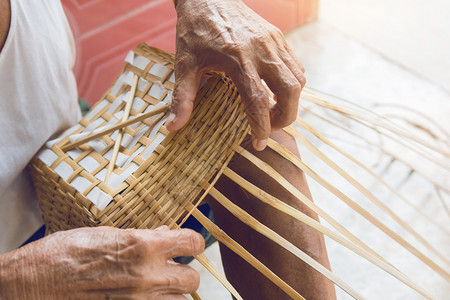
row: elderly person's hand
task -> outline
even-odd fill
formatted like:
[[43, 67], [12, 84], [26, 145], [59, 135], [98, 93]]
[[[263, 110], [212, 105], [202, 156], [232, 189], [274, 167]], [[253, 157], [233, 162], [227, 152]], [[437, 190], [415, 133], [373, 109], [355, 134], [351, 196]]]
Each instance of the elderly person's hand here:
[[204, 248], [204, 241], [201, 235], [186, 229], [172, 231], [163, 227], [158, 230], [124, 230], [108, 227], [86, 228], [58, 232], [16, 250], [0, 256], [0, 299], [169, 299], [187, 299], [182, 295], [195, 291], [199, 284], [199, 274], [188, 266], [173, 263], [170, 258], [178, 256], [189, 256], [201, 253]]
[[[173, 101], [172, 111], [167, 128], [172, 131], [179, 129], [187, 122], [192, 112], [194, 100], [203, 74], [210, 71], [222, 71], [229, 75], [237, 87], [246, 108], [247, 117], [252, 130], [252, 142], [256, 150], [264, 150], [271, 130], [279, 129], [292, 123], [296, 119], [300, 93], [305, 83], [303, 67], [293, 54], [280, 30], [275, 27], [256, 14], [240, 0], [177, 0], [176, 10], [178, 15], [175, 73], [176, 80]], [[269, 103], [267, 94], [261, 80], [262, 78], [276, 96], [277, 102], [272, 108]]]

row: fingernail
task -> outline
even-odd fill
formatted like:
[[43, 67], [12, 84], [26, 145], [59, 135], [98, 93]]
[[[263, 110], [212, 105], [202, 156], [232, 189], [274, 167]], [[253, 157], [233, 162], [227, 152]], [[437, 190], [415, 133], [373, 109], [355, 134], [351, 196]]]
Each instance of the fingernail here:
[[158, 231], [164, 231], [169, 230], [169, 227], [167, 225], [163, 225], [159, 227], [158, 227], [155, 229], [153, 230]]
[[264, 150], [267, 144], [268, 140], [266, 139], [259, 140], [255, 139], [254, 141], [253, 139], [253, 145], [255, 149], [255, 150], [260, 151]]
[[167, 124], [168, 124], [172, 123], [176, 116], [174, 113], [170, 113], [167, 120]]

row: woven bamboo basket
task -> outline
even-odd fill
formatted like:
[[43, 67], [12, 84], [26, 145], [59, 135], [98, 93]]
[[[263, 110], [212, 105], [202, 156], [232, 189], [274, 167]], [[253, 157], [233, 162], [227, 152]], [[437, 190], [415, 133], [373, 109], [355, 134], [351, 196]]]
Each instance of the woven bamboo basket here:
[[[188, 215], [192, 215], [221, 242], [243, 257], [294, 299], [304, 299], [301, 295], [284, 282], [238, 245], [196, 208], [208, 194], [245, 223], [274, 241], [308, 264], [356, 299], [364, 299], [362, 295], [333, 273], [319, 264], [289, 242], [257, 221], [248, 213], [233, 204], [213, 186], [220, 176], [226, 176], [262, 201], [312, 227], [388, 273], [426, 298], [435, 297], [384, 259], [340, 224], [322, 209], [308, 199], [277, 172], [240, 146], [245, 137], [250, 131], [238, 92], [228, 77], [220, 75], [208, 80], [199, 91], [193, 114], [188, 124], [176, 133], [169, 133], [165, 127], [174, 85], [174, 56], [142, 44], [127, 56], [124, 68], [112, 86], [101, 99], [78, 124], [64, 132], [60, 137], [47, 143], [29, 165], [42, 213], [49, 232], [85, 226], [112, 226], [122, 228], [155, 228], [164, 224], [174, 229], [183, 223]], [[403, 238], [314, 171], [301, 160], [275, 141], [269, 140], [268, 147], [287, 159], [369, 222], [411, 253], [449, 283], [450, 277], [445, 268], [449, 267], [448, 259], [437, 250], [358, 181], [330, 159], [316, 147], [302, 130], [344, 155], [396, 194], [396, 190], [362, 163], [346, 153], [302, 118], [295, 125], [284, 129], [317, 156], [412, 235], [443, 263], [438, 263]], [[328, 101], [306, 88], [302, 96], [306, 101], [303, 110], [310, 115], [317, 114], [316, 107], [344, 116], [384, 136], [395, 134], [408, 143], [417, 143], [427, 151], [434, 151], [431, 156], [439, 163], [449, 158], [448, 147], [437, 147], [425, 140], [401, 130], [387, 121], [359, 108]], [[304, 203], [329, 224], [333, 230], [310, 218], [245, 180], [228, 168], [228, 163], [235, 153], [239, 153]], [[239, 294], [202, 254], [195, 258], [208, 269], [239, 300]], [[440, 193], [448, 193], [445, 183], [433, 182]], [[332, 124], [345, 128], [346, 122]], [[327, 122], [333, 122], [333, 118], [327, 116]]]

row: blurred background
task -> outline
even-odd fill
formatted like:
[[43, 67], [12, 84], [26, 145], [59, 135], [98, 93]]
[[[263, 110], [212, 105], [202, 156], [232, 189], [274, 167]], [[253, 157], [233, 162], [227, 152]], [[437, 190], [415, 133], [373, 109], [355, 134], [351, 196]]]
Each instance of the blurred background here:
[[[448, 146], [450, 126], [450, 1], [443, 0], [244, 0], [250, 7], [284, 31], [291, 46], [306, 68], [307, 86], [333, 97], [345, 99], [397, 120], [413, 120], [418, 127], [438, 129], [443, 132], [440, 137]], [[174, 51], [176, 15], [171, 0], [62, 0], [76, 38], [78, 57], [75, 69], [80, 96], [92, 104], [96, 102], [111, 84], [120, 70], [126, 53], [141, 42], [172, 52]], [[450, 204], [448, 194], [444, 192], [441, 202], [427, 180], [398, 161], [383, 160], [382, 156], [367, 152], [363, 158], [399, 190], [403, 191], [428, 217], [443, 228], [437, 228], [402, 205], [391, 201], [392, 195], [380, 194], [408, 223], [412, 225], [446, 256], [450, 257], [449, 217], [444, 208]], [[323, 192], [323, 188], [309, 180], [315, 201], [323, 208], [329, 207], [332, 215], [414, 280], [442, 299], [450, 299], [450, 285], [426, 266], [381, 235], [348, 209]], [[326, 240], [333, 271], [369, 299], [423, 299], [419, 295], [387, 275], [359, 259], [332, 241]], [[190, 264], [203, 274], [199, 294], [205, 299], [231, 299], [227, 291], [196, 262]], [[436, 169], [420, 159], [415, 159], [415, 168], [443, 182], [448, 191], [450, 174]], [[207, 257], [220, 269], [220, 255], [216, 243], [206, 251]], [[302, 158], [317, 169], [323, 168], [315, 157], [301, 148]], [[330, 136], [342, 136], [333, 128], [320, 122], [313, 125]], [[343, 292], [337, 289], [338, 299], [350, 299]], [[375, 191], [377, 187], [367, 179], [367, 185]], [[408, 235], [391, 225], [408, 240]], [[330, 153], [330, 157], [338, 161], [342, 159]], [[374, 213], [390, 226], [390, 221]], [[364, 175], [358, 175], [358, 180], [365, 181]], [[426, 249], [419, 248], [429, 255]]]

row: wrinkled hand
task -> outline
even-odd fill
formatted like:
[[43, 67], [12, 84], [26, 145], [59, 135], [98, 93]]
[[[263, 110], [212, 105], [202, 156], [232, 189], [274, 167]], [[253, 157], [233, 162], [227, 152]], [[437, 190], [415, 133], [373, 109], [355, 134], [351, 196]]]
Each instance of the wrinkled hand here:
[[0, 256], [0, 299], [186, 299], [182, 294], [190, 293], [196, 290], [199, 284], [199, 274], [188, 266], [176, 264], [167, 260], [173, 257], [196, 255], [204, 250], [204, 240], [199, 234], [187, 229], [170, 231], [166, 227], [159, 230], [124, 230], [106, 227], [84, 228], [56, 233], [9, 253]]
[[[178, 0], [176, 8], [178, 16], [175, 72], [176, 82], [173, 96], [172, 115], [170, 116], [167, 128], [172, 131], [180, 129], [188, 120], [193, 110], [193, 103], [203, 74], [212, 71], [221, 71], [229, 75], [237, 87], [246, 108], [247, 117], [252, 130], [252, 142], [256, 150], [264, 150], [271, 130], [280, 129], [292, 123], [297, 116], [299, 96], [305, 81], [303, 67], [293, 54], [280, 30], [269, 23], [255, 13], [239, 0]], [[265, 81], [276, 97], [277, 103], [271, 107], [261, 79]]]

